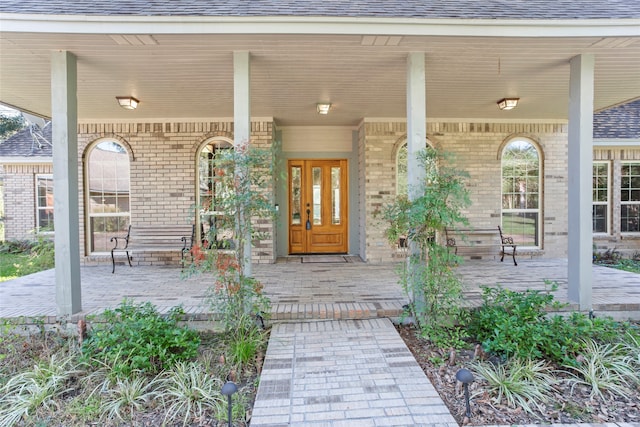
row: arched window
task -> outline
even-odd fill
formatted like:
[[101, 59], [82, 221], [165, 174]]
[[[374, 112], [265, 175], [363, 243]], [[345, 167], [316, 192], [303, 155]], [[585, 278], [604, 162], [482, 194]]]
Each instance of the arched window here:
[[97, 143], [89, 148], [88, 160], [86, 164], [86, 173], [88, 190], [86, 203], [88, 215], [87, 240], [90, 253], [109, 252], [113, 246], [110, 240], [112, 236], [125, 234], [130, 223], [130, 172], [129, 157], [127, 151], [118, 141], [106, 140]]
[[197, 154], [197, 175], [196, 180], [198, 187], [196, 194], [196, 203], [198, 213], [196, 219], [198, 234], [204, 247], [222, 247], [227, 244], [221, 225], [225, 214], [220, 207], [221, 199], [228, 189], [223, 188], [222, 182], [216, 175], [223, 172], [216, 165], [216, 161], [224, 150], [234, 149], [231, 140], [223, 137], [216, 137], [203, 144]]
[[540, 231], [540, 199], [541, 191], [540, 155], [535, 145], [526, 139], [517, 139], [506, 144], [502, 152], [502, 226], [504, 233], [512, 236], [519, 247], [540, 247], [539, 239]]

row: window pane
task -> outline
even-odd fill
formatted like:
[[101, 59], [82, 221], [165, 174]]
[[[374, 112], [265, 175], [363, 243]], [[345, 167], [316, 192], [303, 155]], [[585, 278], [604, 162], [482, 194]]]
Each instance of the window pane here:
[[322, 183], [322, 169], [318, 167], [312, 168], [313, 196], [313, 225], [321, 225], [322, 221], [321, 216], [322, 207], [321, 205]]
[[109, 240], [115, 236], [126, 236], [127, 229], [130, 223], [129, 216], [114, 216], [108, 217], [103, 216], [99, 217], [94, 217], [90, 218], [90, 231], [91, 235], [90, 248], [92, 252], [109, 252], [115, 244]]
[[53, 210], [40, 209], [42, 210], [38, 210], [38, 232], [50, 232], [54, 230], [54, 225]]
[[291, 223], [297, 225], [301, 224], [301, 167], [297, 166], [291, 168], [291, 205]]
[[593, 228], [594, 233], [607, 233], [607, 205], [594, 205], [592, 214]]
[[622, 174], [621, 181], [621, 201], [633, 201], [637, 202], [640, 201], [640, 164], [623, 164], [621, 170]]
[[53, 213], [54, 208], [53, 185], [53, 179], [52, 175], [37, 175], [36, 180], [37, 196], [36, 200], [37, 216], [37, 221], [36, 228], [37, 232], [51, 232], [54, 230]]
[[621, 232], [636, 232], [640, 231], [640, 205], [621, 205]]
[[341, 171], [340, 167], [331, 167], [331, 179], [332, 215], [332, 224], [337, 225], [341, 223], [340, 210], [340, 171]]
[[508, 235], [514, 239], [514, 243], [520, 246], [538, 246], [537, 232], [538, 228], [538, 212], [532, 212], [526, 213], [522, 212], [520, 213], [503, 213], [502, 220], [502, 226], [504, 234]]

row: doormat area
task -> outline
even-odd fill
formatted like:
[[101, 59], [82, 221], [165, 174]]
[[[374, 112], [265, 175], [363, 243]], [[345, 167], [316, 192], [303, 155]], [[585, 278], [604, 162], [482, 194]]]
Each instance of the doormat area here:
[[301, 262], [304, 263], [345, 263], [349, 262], [345, 256], [335, 255], [315, 255], [313, 256], [305, 256], [301, 257]]

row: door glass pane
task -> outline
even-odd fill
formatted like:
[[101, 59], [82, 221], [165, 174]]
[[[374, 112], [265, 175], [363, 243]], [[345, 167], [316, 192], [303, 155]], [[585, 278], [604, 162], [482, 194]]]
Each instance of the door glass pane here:
[[313, 225], [322, 225], [321, 216], [321, 197], [322, 173], [322, 169], [319, 167], [313, 167], [312, 170], [313, 199]]
[[331, 185], [332, 215], [331, 219], [333, 225], [340, 225], [340, 174], [341, 170], [340, 167], [331, 167]]
[[301, 224], [301, 167], [297, 166], [291, 168], [291, 204], [290, 202], [291, 210], [291, 224], [297, 225]]

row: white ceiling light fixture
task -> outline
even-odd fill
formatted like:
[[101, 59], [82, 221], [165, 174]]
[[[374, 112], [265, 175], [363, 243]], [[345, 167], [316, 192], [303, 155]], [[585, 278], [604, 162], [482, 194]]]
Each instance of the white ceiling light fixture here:
[[317, 110], [318, 114], [326, 115], [328, 114], [331, 107], [331, 103], [317, 103]]
[[137, 108], [137, 107], [140, 102], [139, 100], [131, 96], [122, 97], [118, 96], [116, 98], [119, 106], [125, 109], [133, 110]]
[[513, 109], [517, 106], [519, 99], [520, 98], [503, 98], [497, 102], [497, 104], [500, 110], [509, 110]]

